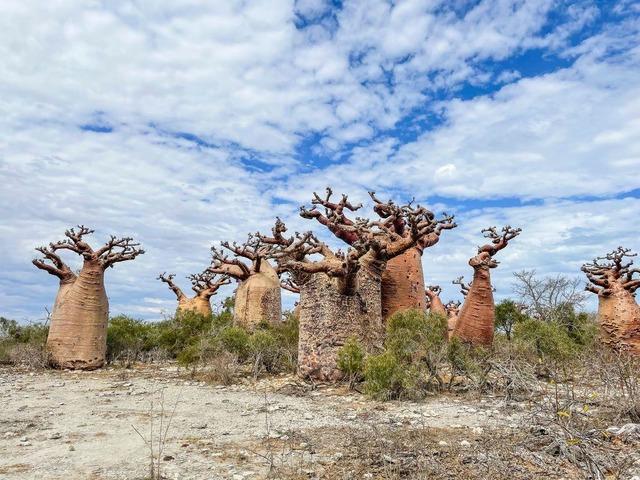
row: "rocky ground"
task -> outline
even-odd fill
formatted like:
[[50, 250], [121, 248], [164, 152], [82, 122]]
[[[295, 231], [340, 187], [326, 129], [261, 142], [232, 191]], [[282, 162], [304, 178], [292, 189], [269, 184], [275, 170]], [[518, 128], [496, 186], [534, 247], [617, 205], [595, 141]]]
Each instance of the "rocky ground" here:
[[301, 383], [291, 376], [281, 376], [229, 386], [212, 385], [190, 379], [174, 367], [144, 367], [131, 370], [112, 369], [90, 372], [0, 370], [0, 479], [139, 479], [150, 478], [150, 441], [163, 477], [173, 479], [350, 478], [585, 478], [580, 470], [565, 459], [536, 446], [536, 436], [531, 434], [526, 404], [506, 407], [501, 399], [438, 395], [421, 403], [399, 402], [377, 403], [342, 387], [316, 386]]

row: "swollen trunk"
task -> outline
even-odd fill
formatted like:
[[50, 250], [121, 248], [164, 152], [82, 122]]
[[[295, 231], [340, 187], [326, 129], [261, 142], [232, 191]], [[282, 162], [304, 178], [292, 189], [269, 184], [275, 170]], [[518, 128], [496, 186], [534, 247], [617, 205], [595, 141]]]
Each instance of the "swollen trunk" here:
[[479, 345], [490, 346], [493, 341], [495, 318], [494, 304], [493, 295], [490, 278], [490, 273], [488, 268], [475, 268], [473, 281], [460, 312], [454, 329], [453, 336], [459, 338], [463, 341], [475, 345]]
[[270, 324], [278, 324], [281, 320], [281, 287], [277, 273], [267, 261], [262, 261], [260, 272], [253, 274], [238, 286], [235, 298], [235, 311], [234, 320], [235, 324], [248, 329], [253, 329], [260, 323], [264, 321]]
[[205, 316], [212, 316], [212, 311], [209, 299], [200, 296], [196, 296], [191, 298], [185, 297], [181, 298], [178, 302], [177, 312], [175, 313], [179, 314], [182, 312], [193, 312]]
[[99, 263], [86, 262], [76, 280], [70, 284], [60, 288], [53, 310], [47, 343], [47, 347], [52, 364], [60, 368], [83, 369], [93, 369], [101, 367], [104, 363], [106, 354], [106, 338], [108, 319], [108, 302], [104, 286], [104, 271]]
[[337, 366], [337, 355], [339, 350], [350, 337], [355, 337], [367, 351], [372, 352], [380, 348], [382, 344], [384, 331], [381, 312], [381, 276], [370, 272], [365, 268], [361, 268], [357, 273], [355, 294], [345, 295], [341, 293], [338, 280], [323, 273], [314, 274], [308, 281], [301, 285], [299, 327], [298, 372], [302, 377], [325, 381], [339, 380], [343, 375]]
[[632, 294], [628, 291], [616, 285], [612, 287], [613, 293], [607, 296], [599, 296], [598, 320], [600, 325], [601, 338], [604, 343], [617, 350], [629, 351], [630, 353], [640, 354], [640, 307], [636, 302]]
[[420, 249], [411, 248], [402, 254], [388, 261], [382, 277], [382, 314], [385, 321], [396, 312], [413, 309], [425, 311], [425, 289]]

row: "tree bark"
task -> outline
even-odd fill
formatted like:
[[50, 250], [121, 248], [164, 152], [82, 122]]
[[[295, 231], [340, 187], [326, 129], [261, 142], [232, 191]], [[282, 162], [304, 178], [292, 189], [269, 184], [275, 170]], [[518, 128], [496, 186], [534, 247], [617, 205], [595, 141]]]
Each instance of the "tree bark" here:
[[190, 298], [185, 296], [181, 298], [178, 302], [178, 306], [176, 312], [178, 315], [182, 312], [193, 312], [205, 316], [210, 316], [213, 314], [210, 302], [210, 300], [201, 296], [196, 295], [196, 296]]
[[61, 285], [53, 308], [47, 344], [50, 360], [53, 365], [61, 368], [80, 369], [93, 369], [101, 367], [105, 363], [106, 351], [106, 340], [108, 320], [108, 301], [104, 285], [104, 271], [102, 265], [97, 261], [85, 261], [77, 278], [71, 283]]
[[490, 346], [493, 342], [495, 319], [495, 309], [489, 268], [483, 267], [475, 268], [473, 280], [468, 294], [461, 309], [452, 335], [459, 338], [463, 341], [475, 345]]
[[382, 347], [384, 328], [382, 320], [381, 295], [381, 277], [362, 267], [357, 274], [357, 289], [354, 295], [341, 295], [338, 279], [330, 277], [323, 273], [317, 273], [310, 276], [309, 280], [300, 285], [301, 293], [300, 300], [298, 366], [299, 376], [321, 381], [334, 381], [340, 379], [343, 375], [337, 366], [337, 355], [339, 350], [350, 337], [355, 337], [368, 352], [374, 352]]
[[421, 251], [415, 247], [409, 249], [402, 254], [389, 260], [382, 277], [382, 313], [384, 321], [397, 312], [412, 309], [424, 311], [426, 307], [424, 291], [425, 291]]
[[631, 292], [626, 290], [616, 282], [612, 282], [610, 286], [612, 293], [608, 295], [599, 295], [598, 319], [599, 323], [601, 340], [610, 347], [616, 350], [626, 351], [640, 356], [640, 308]]
[[266, 260], [262, 260], [259, 272], [253, 274], [248, 278], [240, 283], [237, 289], [235, 297], [234, 324], [250, 330], [263, 321], [273, 325], [281, 323], [281, 290], [280, 281], [275, 269]]

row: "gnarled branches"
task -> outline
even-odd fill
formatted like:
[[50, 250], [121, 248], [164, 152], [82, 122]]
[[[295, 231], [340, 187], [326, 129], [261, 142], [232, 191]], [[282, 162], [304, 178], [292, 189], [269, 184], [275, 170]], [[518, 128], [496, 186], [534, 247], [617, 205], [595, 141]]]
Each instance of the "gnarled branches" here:
[[640, 279], [634, 279], [634, 274], [640, 273], [640, 269], [636, 268], [631, 268], [633, 265], [633, 260], [628, 260], [638, 255], [621, 246], [604, 256], [595, 258], [592, 262], [584, 264], [581, 269], [586, 275], [590, 283], [584, 289], [603, 296], [611, 295], [612, 291], [612, 284], [616, 283], [622, 286], [626, 290], [634, 294], [637, 289], [640, 288]]

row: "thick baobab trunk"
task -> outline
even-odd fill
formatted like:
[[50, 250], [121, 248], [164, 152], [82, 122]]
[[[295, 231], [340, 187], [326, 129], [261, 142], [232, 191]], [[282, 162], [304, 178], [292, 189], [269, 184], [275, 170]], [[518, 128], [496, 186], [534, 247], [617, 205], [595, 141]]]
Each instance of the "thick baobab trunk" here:
[[263, 321], [273, 325], [281, 322], [281, 288], [279, 278], [275, 270], [267, 261], [263, 260], [259, 271], [240, 283], [237, 289], [235, 297], [235, 309], [234, 320], [235, 324], [248, 329], [253, 329]]
[[200, 315], [207, 316], [212, 316], [212, 311], [210, 301], [209, 299], [200, 296], [196, 296], [191, 298], [185, 296], [178, 301], [178, 305], [176, 313], [178, 315], [183, 312], [193, 312]]
[[311, 275], [308, 281], [301, 285], [299, 327], [298, 372], [303, 377], [323, 381], [334, 381], [340, 379], [343, 375], [337, 366], [337, 355], [339, 350], [350, 337], [355, 337], [367, 351], [373, 352], [382, 347], [384, 330], [381, 312], [381, 279], [379, 275], [373, 274], [365, 268], [361, 268], [357, 274], [356, 281], [357, 285], [355, 294], [349, 295], [342, 295], [339, 284], [340, 280], [321, 273]]
[[98, 261], [85, 261], [82, 269], [76, 280], [72, 283], [61, 287], [53, 309], [47, 344], [47, 348], [52, 364], [61, 368], [84, 369], [93, 369], [101, 367], [105, 363], [106, 351], [106, 341], [108, 318], [108, 301], [104, 285], [104, 269]]
[[382, 314], [385, 321], [396, 312], [411, 309], [425, 311], [425, 289], [423, 273], [421, 251], [415, 247], [409, 249], [402, 254], [389, 260], [382, 277]]
[[628, 291], [616, 284], [611, 284], [612, 293], [609, 295], [599, 295], [599, 300], [598, 319], [600, 327], [601, 339], [607, 345], [617, 350], [626, 351], [636, 354], [640, 354], [640, 307], [636, 302], [634, 296]]
[[453, 335], [465, 342], [476, 345], [490, 346], [493, 342], [495, 319], [495, 311], [493, 293], [490, 278], [490, 272], [488, 268], [479, 267], [475, 269], [472, 283], [459, 314], [454, 330]]

